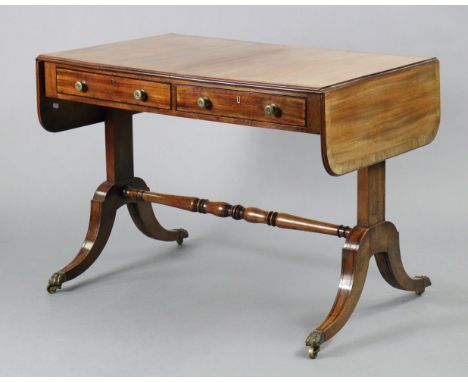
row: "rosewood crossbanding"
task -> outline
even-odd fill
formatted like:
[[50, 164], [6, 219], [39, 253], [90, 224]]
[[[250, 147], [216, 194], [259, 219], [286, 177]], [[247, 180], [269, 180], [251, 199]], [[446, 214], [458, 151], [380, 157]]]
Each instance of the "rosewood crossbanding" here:
[[[390, 158], [429, 144], [437, 134], [440, 116], [439, 61], [435, 58], [330, 50], [170, 34], [38, 56], [36, 60], [37, 78], [37, 107], [40, 122], [47, 131], [58, 132], [104, 122], [106, 161], [106, 179], [97, 189], [91, 202], [89, 225], [84, 242], [73, 260], [50, 277], [47, 288], [51, 294], [87, 270], [101, 254], [111, 233], [117, 210], [125, 205], [135, 225], [144, 235], [157, 240], [182, 244], [189, 235], [184, 228], [166, 229], [156, 218], [151, 202], [184, 210], [283, 228], [344, 237], [341, 271], [337, 295], [328, 315], [307, 337], [306, 344], [310, 357], [315, 359], [322, 345], [342, 329], [356, 307], [364, 287], [370, 260], [374, 256], [381, 275], [392, 287], [420, 295], [432, 283], [427, 276], [410, 277], [404, 268], [400, 252], [398, 229], [385, 218], [385, 201], [386, 161]], [[336, 176], [357, 172], [357, 218], [355, 227], [332, 224], [283, 213], [204, 199], [151, 192], [145, 182], [134, 174], [133, 151], [133, 114], [143, 112], [262, 128], [319, 135], [321, 152], [317, 157], [329, 174]]]

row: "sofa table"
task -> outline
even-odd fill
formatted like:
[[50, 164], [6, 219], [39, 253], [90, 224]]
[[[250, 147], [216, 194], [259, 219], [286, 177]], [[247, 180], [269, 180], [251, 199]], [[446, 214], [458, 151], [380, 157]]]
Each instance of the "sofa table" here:
[[[183, 228], [167, 230], [156, 219], [150, 203], [155, 203], [201, 213], [265, 224], [275, 227], [332, 235], [346, 239], [342, 251], [342, 267], [337, 296], [328, 316], [306, 339], [310, 358], [315, 358], [322, 343], [333, 337], [349, 319], [361, 295], [371, 256], [375, 257], [381, 275], [393, 287], [421, 294], [431, 283], [427, 276], [410, 277], [404, 269], [400, 255], [398, 230], [385, 217], [385, 160], [430, 143], [437, 133], [440, 116], [439, 64], [437, 59], [331, 50], [169, 34], [38, 56], [36, 60], [38, 113], [41, 124], [47, 131], [56, 132], [104, 122], [107, 178], [98, 188], [91, 202], [90, 222], [84, 242], [75, 258], [49, 279], [47, 290], [53, 294], [66, 282], [80, 275], [96, 260], [108, 240], [118, 208], [126, 205], [135, 224], [142, 233], [154, 239], [182, 243], [189, 233]], [[146, 112], [319, 135], [321, 142], [321, 158], [327, 173], [336, 176], [357, 171], [357, 221], [354, 227], [317, 221], [288, 214], [197, 198], [151, 192], [143, 180], [133, 174], [132, 114]]]

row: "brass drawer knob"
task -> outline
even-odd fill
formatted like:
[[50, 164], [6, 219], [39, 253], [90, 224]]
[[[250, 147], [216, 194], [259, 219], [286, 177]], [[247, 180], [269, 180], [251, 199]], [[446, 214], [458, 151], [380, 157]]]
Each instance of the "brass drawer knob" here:
[[209, 98], [205, 96], [206, 97], [202, 97], [198, 98], [197, 103], [198, 106], [203, 109], [209, 109], [211, 106], [211, 102]]
[[82, 92], [86, 92], [88, 88], [86, 82], [87, 81], [76, 81], [74, 86], [77, 91]]
[[143, 89], [138, 89], [133, 92], [134, 99], [140, 101], [145, 101], [147, 98], [147, 94], [145, 90]]
[[266, 115], [271, 116], [278, 116], [280, 113], [280, 109], [277, 105], [273, 104], [269, 104], [265, 107], [264, 111], [265, 110]]

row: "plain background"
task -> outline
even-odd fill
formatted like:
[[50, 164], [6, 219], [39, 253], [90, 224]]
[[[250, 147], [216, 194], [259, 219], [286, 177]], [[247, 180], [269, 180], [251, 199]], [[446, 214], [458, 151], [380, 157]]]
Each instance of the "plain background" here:
[[[466, 375], [468, 370], [468, 342], [467, 161], [468, 7], [186, 7], [0, 7], [1, 90], [0, 95], [0, 172], [2, 176], [0, 206], [0, 374], [5, 376], [256, 375], [278, 376], [359, 375]], [[402, 255], [409, 274], [429, 274], [434, 285], [421, 297], [389, 287], [372, 264], [362, 299], [350, 321], [335, 338], [322, 347], [318, 360], [308, 360], [303, 340], [324, 319], [333, 302], [339, 277], [342, 240], [195, 214], [164, 207], [157, 208], [157, 217], [167, 228], [184, 227], [191, 233], [184, 246], [150, 240], [136, 230], [125, 209], [119, 211], [110, 241], [95, 266], [51, 297], [44, 291], [48, 277], [71, 260], [83, 240], [89, 217], [89, 199], [105, 176], [103, 124], [56, 134], [48, 133], [39, 126], [36, 112], [34, 58], [39, 54], [170, 32], [339, 49], [439, 57], [441, 64], [442, 121], [434, 144], [387, 161], [387, 219], [395, 222], [401, 234]], [[321, 162], [318, 136], [144, 114], [135, 116], [135, 174], [144, 178], [154, 191], [203, 197], [286, 212], [351, 226], [355, 222], [356, 174], [334, 178], [326, 174]]]

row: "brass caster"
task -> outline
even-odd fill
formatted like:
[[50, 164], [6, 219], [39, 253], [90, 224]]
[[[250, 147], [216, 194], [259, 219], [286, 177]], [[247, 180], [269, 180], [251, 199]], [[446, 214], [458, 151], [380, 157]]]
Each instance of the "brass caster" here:
[[47, 285], [47, 292], [50, 294], [52, 294], [56, 293], [57, 290], [61, 288], [57, 288], [59, 287], [49, 285], [48, 287]]
[[316, 358], [320, 349], [320, 347], [316, 348], [312, 347], [309, 347], [308, 350], [308, 354], [309, 358], [314, 359]]
[[179, 232], [179, 237], [178, 235], [177, 241], [176, 239], [178, 245], [182, 245], [185, 238], [188, 238], [189, 235], [187, 230], [180, 228], [176, 230]]
[[424, 281], [424, 286], [422, 290], [415, 291], [416, 294], [418, 295], [422, 295], [424, 292], [426, 287], [431, 286], [431, 280], [426, 276], [416, 276], [416, 278], [425, 280]]
[[63, 282], [65, 282], [65, 274], [60, 272], [56, 272], [49, 278], [48, 282], [47, 291], [49, 294], [53, 294], [57, 292], [57, 290], [61, 289]]
[[323, 331], [315, 330], [307, 337], [306, 342], [306, 346], [308, 346], [308, 354], [311, 359], [315, 359], [317, 357], [318, 353], [320, 350], [320, 346], [324, 341], [325, 340]]

